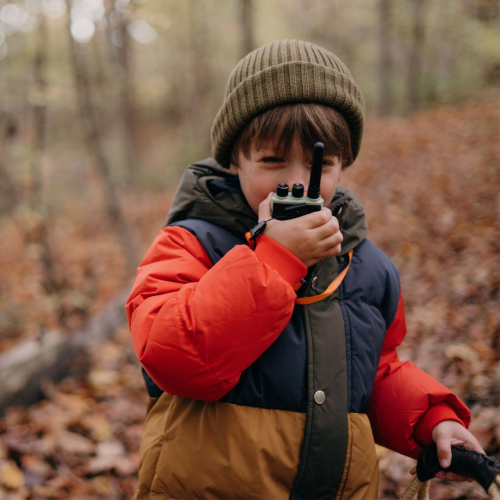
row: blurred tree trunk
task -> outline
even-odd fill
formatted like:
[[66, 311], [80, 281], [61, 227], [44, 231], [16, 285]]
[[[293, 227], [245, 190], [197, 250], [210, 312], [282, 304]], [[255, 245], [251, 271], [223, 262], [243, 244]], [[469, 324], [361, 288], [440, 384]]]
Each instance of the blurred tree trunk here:
[[11, 156], [11, 151], [15, 145], [16, 139], [20, 134], [24, 119], [24, 114], [21, 106], [17, 106], [14, 89], [19, 87], [18, 83], [14, 81], [12, 67], [9, 63], [14, 58], [6, 58], [1, 63], [2, 67], [0, 75], [0, 95], [4, 98], [0, 105], [0, 150], [1, 154], [0, 161], [0, 214], [3, 215], [11, 214], [16, 207], [21, 201], [21, 190], [16, 184], [14, 180], [13, 174], [15, 167], [13, 158]]
[[243, 57], [250, 52], [255, 48], [254, 41], [253, 5], [253, 0], [241, 0], [241, 22], [243, 30], [242, 45], [242, 57]]
[[412, 36], [409, 56], [408, 59], [407, 100], [406, 111], [410, 114], [417, 110], [420, 104], [419, 93], [422, 77], [422, 52], [424, 48], [425, 32], [424, 24], [425, 22], [425, 10], [427, 6], [427, 0], [409, 0], [413, 10], [413, 23], [411, 27], [411, 32]]
[[350, 30], [344, 31], [344, 26], [346, 10], [344, 5], [341, 5], [337, 2], [322, 2], [316, 5], [316, 12], [310, 13], [311, 7], [307, 6], [309, 2], [305, 2], [305, 7], [304, 16], [313, 15], [319, 26], [311, 32], [311, 37], [317, 37], [317, 32], [323, 33], [323, 37], [318, 39], [318, 43], [322, 44], [322, 40], [325, 40], [331, 47], [332, 52], [342, 60], [346, 64], [348, 68], [352, 68], [354, 57], [354, 45], [350, 36]]
[[[19, 202], [19, 196], [17, 187], [13, 181], [10, 175], [6, 165], [2, 162], [0, 162], [0, 212], [2, 215], [9, 214], [12, 212]], [[5, 150], [1, 148], [3, 151]]]
[[430, 57], [426, 58], [426, 64], [430, 66], [425, 96], [426, 101], [430, 103], [447, 101], [451, 94], [450, 90], [449, 83], [459, 79], [459, 72], [457, 70], [461, 62], [461, 55], [464, 48], [461, 33], [463, 28], [460, 24], [456, 10], [450, 11], [449, 6], [445, 3], [437, 3], [434, 7], [434, 16], [435, 22], [439, 28], [430, 39]]
[[[119, 83], [120, 94], [119, 105], [123, 130], [123, 144], [125, 179], [125, 183], [128, 187], [136, 182], [139, 156], [138, 151], [139, 145], [136, 122], [137, 118], [136, 103], [131, 65], [132, 56], [130, 44], [130, 38], [127, 31], [131, 16], [126, 9], [119, 10], [114, 8], [111, 0], [105, 0], [107, 22], [105, 32], [110, 63], [120, 77], [115, 80]], [[118, 19], [116, 31], [114, 35], [112, 31], [111, 12]], [[117, 39], [118, 43], [113, 43], [113, 36]], [[130, 8], [134, 8], [135, 4], [131, 3]]]
[[290, 11], [288, 15], [290, 22], [296, 31], [301, 34], [302, 38], [324, 47], [331, 51], [345, 63], [349, 69], [353, 69], [356, 56], [356, 48], [351, 36], [352, 27], [348, 30], [344, 30], [346, 11], [350, 8], [338, 2], [326, 2], [306, 0], [301, 0], [298, 4], [298, 8]]
[[123, 46], [118, 49], [118, 60], [121, 77], [120, 99], [123, 112], [125, 155], [126, 185], [134, 184], [137, 179], [138, 163], [138, 142], [136, 122], [137, 118], [132, 70], [132, 55], [130, 43], [131, 39], [127, 31], [129, 21], [124, 13], [121, 14], [119, 27]]
[[34, 76], [33, 87], [30, 93], [30, 99], [33, 109], [35, 136], [31, 166], [31, 175], [29, 193], [29, 204], [32, 209], [42, 211], [43, 200], [42, 197], [42, 169], [41, 162], [45, 143], [46, 121], [46, 82], [43, 74], [47, 57], [47, 48], [48, 44], [47, 35], [47, 24], [45, 16], [40, 16], [40, 23], [34, 65]]
[[[41, 284], [47, 295], [54, 299], [58, 319], [61, 325], [66, 328], [66, 313], [62, 299], [62, 292], [64, 288], [64, 280], [58, 276], [54, 257], [50, 246], [46, 204], [43, 195], [42, 168], [42, 161], [45, 145], [47, 109], [47, 103], [46, 99], [47, 87], [44, 74], [47, 58], [48, 37], [46, 16], [40, 16], [40, 25], [38, 31], [38, 37], [34, 63], [34, 70], [33, 87], [30, 92], [30, 102], [33, 108], [34, 143], [33, 143], [29, 186], [28, 191], [28, 204], [30, 211], [30, 216], [24, 228], [26, 244], [38, 247], [37, 254], [44, 272]], [[46, 327], [42, 324], [39, 329], [43, 333]]]
[[391, 100], [390, 85], [392, 74], [391, 45], [391, 28], [392, 0], [379, 0], [378, 11], [379, 9], [379, 51], [379, 95], [378, 110], [381, 115], [389, 115], [391, 112]]
[[191, 64], [194, 81], [194, 94], [191, 103], [190, 115], [189, 119], [193, 136], [204, 151], [210, 151], [209, 129], [213, 118], [209, 104], [209, 100], [211, 95], [213, 75], [210, 64], [211, 50], [207, 26], [209, 25], [208, 19], [209, 13], [207, 9], [206, 0], [190, 0], [188, 8], [190, 39], [192, 59]]
[[185, 87], [185, 82], [184, 75], [190, 71], [183, 56], [183, 45], [178, 36], [171, 38], [165, 48], [165, 66], [164, 70], [165, 78], [165, 89], [161, 107], [161, 115], [167, 124], [181, 124], [185, 118], [186, 113], [185, 111], [189, 106], [189, 94]]
[[[68, 32], [70, 44], [70, 51], [75, 80], [76, 90], [82, 123], [88, 147], [93, 155], [98, 174], [101, 179], [105, 193], [108, 215], [117, 230], [120, 241], [127, 258], [127, 262], [131, 270], [137, 266], [137, 253], [132, 239], [129, 233], [119, 202], [118, 194], [111, 177], [110, 167], [104, 151], [103, 143], [101, 139], [103, 135], [94, 105], [92, 100], [88, 72], [82, 51], [82, 46], [75, 42], [71, 34], [71, 19], [68, 15]], [[71, 0], [66, 0], [69, 12], [71, 9]]]

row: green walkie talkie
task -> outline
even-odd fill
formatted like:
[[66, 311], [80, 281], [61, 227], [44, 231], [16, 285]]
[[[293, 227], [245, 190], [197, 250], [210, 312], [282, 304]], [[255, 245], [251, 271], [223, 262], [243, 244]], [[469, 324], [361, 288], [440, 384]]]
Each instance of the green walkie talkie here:
[[312, 212], [319, 211], [323, 208], [324, 201], [320, 194], [320, 186], [323, 162], [324, 148], [324, 144], [318, 141], [314, 146], [308, 192], [305, 196], [304, 191], [304, 185], [299, 183], [293, 184], [291, 194], [288, 185], [284, 183], [278, 184], [276, 192], [271, 199], [271, 214], [274, 219], [283, 220], [291, 219], [305, 215]]

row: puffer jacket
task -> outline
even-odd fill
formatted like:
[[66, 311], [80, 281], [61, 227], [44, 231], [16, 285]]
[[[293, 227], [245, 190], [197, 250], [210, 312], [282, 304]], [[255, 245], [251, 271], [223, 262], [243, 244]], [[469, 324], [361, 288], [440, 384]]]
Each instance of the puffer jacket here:
[[[368, 239], [363, 208], [350, 192], [339, 187], [331, 206], [346, 202], [341, 228], [344, 238], [341, 255], [322, 261], [308, 270], [299, 260], [269, 237], [260, 236], [255, 250], [250, 249], [242, 235], [258, 221], [241, 193], [237, 178], [210, 159], [188, 167], [177, 192], [165, 228], [161, 230], [138, 269], [136, 281], [126, 305], [134, 348], [142, 365], [150, 397], [140, 450], [139, 487], [135, 499], [324, 499], [376, 499], [378, 483], [378, 466], [374, 442], [414, 458], [429, 443], [431, 429], [442, 420], [456, 420], [468, 426], [470, 415], [464, 404], [450, 391], [409, 362], [399, 361], [396, 351], [406, 332], [398, 271], [389, 258]], [[323, 300], [309, 305], [297, 305], [294, 285], [303, 280], [299, 294], [308, 297], [322, 293], [347, 264], [349, 250], [354, 251], [348, 272], [336, 292]]]

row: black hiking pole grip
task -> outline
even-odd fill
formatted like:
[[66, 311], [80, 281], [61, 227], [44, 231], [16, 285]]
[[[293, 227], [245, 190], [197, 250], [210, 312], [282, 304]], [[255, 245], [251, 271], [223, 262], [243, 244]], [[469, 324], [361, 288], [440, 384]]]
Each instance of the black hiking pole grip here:
[[417, 476], [420, 481], [424, 482], [434, 478], [436, 473], [441, 471], [450, 472], [463, 476], [470, 477], [480, 484], [487, 492], [495, 478], [500, 472], [500, 463], [493, 458], [477, 452], [456, 446], [452, 446], [452, 459], [450, 467], [446, 469], [440, 466], [438, 458], [436, 445], [433, 445], [422, 452], [418, 459], [417, 466]]

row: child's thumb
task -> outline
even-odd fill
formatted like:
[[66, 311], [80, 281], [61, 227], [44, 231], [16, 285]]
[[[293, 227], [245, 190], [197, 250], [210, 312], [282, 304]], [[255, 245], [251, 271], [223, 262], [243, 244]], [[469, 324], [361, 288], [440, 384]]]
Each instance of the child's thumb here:
[[270, 205], [271, 197], [275, 194], [272, 192], [270, 192], [266, 199], [263, 200], [259, 205], [259, 209], [258, 218], [259, 222], [264, 220], [266, 221], [272, 218]]
[[442, 443], [437, 443], [437, 452], [440, 465], [444, 468], [448, 468], [450, 466], [451, 462], [451, 446], [448, 442], [448, 444]]

